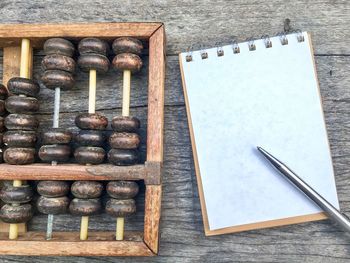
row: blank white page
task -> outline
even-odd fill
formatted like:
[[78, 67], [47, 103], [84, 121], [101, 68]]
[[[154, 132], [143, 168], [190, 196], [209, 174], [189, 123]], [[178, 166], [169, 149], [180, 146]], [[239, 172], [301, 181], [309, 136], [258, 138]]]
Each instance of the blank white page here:
[[318, 207], [272, 168], [268, 162], [257, 152], [256, 146], [261, 146], [282, 161], [336, 207], [339, 208], [331, 158], [314, 64], [311, 44], [307, 33], [303, 32], [304, 42], [298, 42], [296, 34], [287, 35], [288, 45], [282, 45], [279, 37], [271, 37], [272, 47], [266, 48], [263, 40], [255, 40], [256, 50], [250, 51], [247, 43], [239, 43], [240, 53], [234, 55], [232, 46], [223, 46], [224, 56], [217, 56], [217, 48], [207, 49], [208, 59], [202, 59], [199, 51], [192, 52], [193, 61], [186, 62], [186, 53], [180, 54], [184, 83], [190, 114], [205, 202], [205, 208], [210, 230], [215, 230], [223, 228], [317, 213], [321, 211]]

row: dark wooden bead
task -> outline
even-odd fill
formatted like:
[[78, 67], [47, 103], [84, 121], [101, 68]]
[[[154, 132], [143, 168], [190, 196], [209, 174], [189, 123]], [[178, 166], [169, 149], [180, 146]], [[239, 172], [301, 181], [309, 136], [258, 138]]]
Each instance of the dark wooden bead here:
[[2, 84], [0, 84], [0, 100], [5, 100], [8, 96], [8, 92], [6, 87]]
[[61, 88], [63, 90], [67, 90], [73, 88], [75, 84], [75, 82], [74, 78], [72, 74], [68, 72], [60, 70], [49, 70], [45, 71], [41, 78], [42, 81], [45, 86], [50, 89], [54, 89], [57, 87]]
[[78, 163], [83, 164], [100, 164], [104, 161], [105, 157], [105, 150], [101, 147], [87, 147], [83, 146], [76, 149], [74, 153], [74, 156]]
[[53, 128], [49, 129], [42, 134], [42, 144], [69, 144], [71, 141], [72, 137], [72, 133], [64, 129], [58, 128]]
[[40, 147], [38, 154], [40, 159], [45, 162], [50, 162], [54, 161], [61, 162], [67, 162], [69, 159], [71, 152], [70, 146], [66, 145], [44, 145]]
[[31, 204], [24, 204], [13, 206], [15, 205], [5, 204], [5, 205], [1, 207], [0, 214], [0, 218], [3, 222], [16, 224], [17, 223], [24, 223], [28, 221], [32, 218], [33, 215], [32, 208]]
[[37, 83], [30, 79], [18, 77], [14, 77], [9, 80], [7, 86], [10, 93], [17, 95], [25, 95], [33, 97], [37, 97], [38, 93], [39, 93], [40, 89], [39, 85]]
[[140, 70], [142, 66], [142, 62], [141, 58], [137, 55], [130, 53], [123, 53], [116, 56], [115, 56], [112, 62], [113, 68], [119, 70], [123, 71], [124, 70], [129, 70], [134, 73], [140, 71]]
[[24, 114], [9, 114], [5, 119], [4, 123], [6, 128], [10, 130], [35, 130], [38, 128], [39, 122], [36, 116]]
[[0, 116], [0, 132], [4, 132], [5, 130], [5, 126], [4, 121], [5, 119], [4, 118]]
[[140, 137], [138, 134], [134, 133], [129, 133], [123, 132], [121, 133], [117, 132], [113, 132], [109, 138], [109, 143], [111, 147], [111, 148], [124, 149], [135, 149], [139, 147], [140, 141]]
[[35, 149], [33, 148], [7, 148], [4, 153], [3, 158], [6, 163], [15, 165], [19, 165], [30, 164], [34, 162], [35, 158]]
[[3, 142], [4, 134], [2, 133], [0, 133], [0, 147], [2, 147], [3, 146]]
[[4, 144], [8, 147], [34, 148], [37, 140], [36, 132], [32, 131], [26, 131], [16, 130], [14, 131], [8, 131], [4, 133], [3, 140]]
[[139, 40], [134, 38], [126, 37], [122, 37], [115, 39], [112, 45], [112, 48], [115, 54], [127, 53], [131, 53], [139, 55], [141, 55], [143, 48], [142, 42]]
[[11, 96], [6, 100], [5, 104], [7, 111], [11, 113], [20, 113], [29, 114], [37, 112], [39, 109], [39, 102], [36, 98], [32, 97], [18, 96]]
[[129, 199], [133, 198], [137, 195], [139, 191], [139, 187], [137, 183], [133, 181], [109, 181], [106, 187], [106, 190], [109, 196], [116, 199]]
[[65, 56], [72, 57], [74, 54], [75, 49], [73, 44], [69, 41], [65, 39], [61, 38], [52, 38], [45, 41], [43, 49], [44, 49], [44, 53], [47, 55], [56, 54], [64, 55]]
[[108, 53], [109, 49], [107, 42], [104, 41], [97, 38], [85, 38], [81, 40], [78, 45], [78, 50], [80, 54], [89, 54], [93, 53], [98, 54], [105, 56], [107, 56], [107, 51]]
[[44, 57], [41, 63], [43, 71], [50, 70], [59, 70], [66, 71], [74, 74], [76, 65], [75, 60], [70, 57], [62, 55], [56, 54], [51, 54], [53, 55], [48, 55]]
[[77, 198], [86, 199], [97, 198], [101, 196], [103, 189], [103, 185], [101, 182], [93, 181], [76, 181], [72, 184], [71, 189], [71, 193]]
[[108, 119], [104, 116], [97, 113], [83, 113], [78, 115], [75, 119], [75, 123], [78, 128], [85, 130], [103, 130], [107, 127], [108, 123]]
[[70, 190], [70, 184], [66, 181], [40, 181], [37, 185], [37, 191], [40, 195], [51, 198], [56, 197], [64, 196], [68, 194]]
[[18, 186], [7, 185], [9, 186], [4, 186], [0, 191], [0, 199], [5, 203], [17, 204], [30, 202], [31, 201], [33, 196], [33, 192], [31, 186], [27, 185]]
[[109, 162], [115, 165], [122, 166], [132, 165], [136, 164], [139, 160], [139, 154], [137, 150], [129, 149], [111, 149], [108, 153], [108, 158]]
[[0, 116], [4, 116], [6, 114], [6, 110], [5, 101], [4, 100], [0, 100]]
[[97, 214], [102, 210], [102, 206], [101, 201], [99, 198], [93, 199], [83, 199], [75, 198], [70, 202], [69, 209], [70, 213], [73, 215], [83, 216], [87, 216]]
[[113, 117], [111, 124], [112, 129], [117, 132], [137, 132], [140, 127], [140, 122], [137, 118], [128, 116], [117, 116]]
[[36, 204], [37, 208], [40, 213], [47, 214], [57, 215], [58, 214], [63, 214], [67, 212], [70, 201], [70, 199], [66, 196], [50, 198], [44, 196], [40, 196], [37, 201]]
[[76, 134], [75, 140], [79, 145], [84, 146], [90, 146], [99, 147], [103, 146], [104, 140], [105, 142], [105, 137], [102, 131], [96, 130], [81, 130], [77, 136]]
[[97, 72], [101, 73], [105, 73], [108, 71], [110, 63], [108, 58], [105, 56], [97, 54], [84, 54], [79, 56], [78, 60], [78, 64], [80, 68], [83, 72], [87, 72], [91, 69], [95, 69]]
[[107, 202], [105, 208], [106, 213], [112, 216], [117, 217], [125, 217], [135, 213], [136, 211], [136, 205], [134, 199], [129, 199], [121, 200], [110, 198]]

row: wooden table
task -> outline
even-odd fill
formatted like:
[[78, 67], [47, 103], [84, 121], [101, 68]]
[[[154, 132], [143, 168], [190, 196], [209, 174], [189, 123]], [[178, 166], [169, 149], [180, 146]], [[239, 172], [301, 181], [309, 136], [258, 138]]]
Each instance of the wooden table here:
[[[165, 129], [165, 153], [160, 253], [158, 257], [148, 258], [73, 258], [18, 257], [10, 256], [0, 258], [2, 262], [46, 262], [50, 261], [75, 262], [228, 262], [236, 261], [249, 262], [350, 262], [350, 238], [326, 221], [213, 237], [204, 237], [196, 182], [183, 96], [177, 54], [192, 45], [196, 48], [213, 46], [218, 42], [226, 44], [235, 36], [240, 42], [251, 36], [259, 37], [264, 34], [272, 35], [283, 29], [283, 20], [289, 17], [292, 21], [292, 26], [312, 33], [316, 62], [335, 171], [341, 210], [350, 214], [350, 44], [350, 1], [286, 1], [272, 0], [261, 3], [257, 1], [207, 1], [194, 1], [158, 0], [147, 2], [142, 0], [126, 1], [105, 0], [83, 1], [41, 1], [37, 0], [25, 1], [8, 0], [0, 3], [1, 10], [0, 23], [19, 23], [125, 21], [161, 21], [165, 23], [167, 35], [167, 63]], [[87, 106], [87, 92], [82, 92], [87, 86], [87, 74], [79, 74], [77, 78], [77, 90], [62, 93], [62, 126], [68, 127], [72, 125], [75, 115]], [[110, 71], [103, 79], [98, 77], [98, 88], [103, 86], [103, 93], [97, 96], [97, 109], [102, 110], [109, 118], [120, 111], [121, 100], [114, 99], [120, 95], [121, 78]], [[145, 121], [147, 96], [144, 83], [146, 79], [142, 76], [136, 76], [133, 84], [132, 113]], [[40, 98], [43, 102], [40, 113], [42, 126], [50, 126], [53, 93], [47, 90], [43, 90]], [[55, 228], [77, 230], [80, 220], [65, 216], [56, 221]], [[96, 229], [105, 229], [107, 223], [113, 228], [113, 219], [97, 217], [95, 221], [91, 218], [91, 226]], [[28, 225], [34, 229], [44, 229], [46, 220], [44, 215]], [[36, 75], [40, 74], [40, 62], [43, 52], [36, 52], [34, 66]], [[134, 228], [142, 228], [142, 216], [138, 214], [131, 222]]]

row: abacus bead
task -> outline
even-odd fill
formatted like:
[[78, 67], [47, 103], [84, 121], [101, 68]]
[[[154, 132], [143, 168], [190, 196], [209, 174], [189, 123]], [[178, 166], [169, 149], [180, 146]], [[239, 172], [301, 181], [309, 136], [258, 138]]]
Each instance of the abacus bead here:
[[15, 204], [26, 203], [31, 201], [33, 194], [32, 188], [28, 185], [24, 185], [16, 187], [9, 185], [3, 187], [0, 192], [0, 198], [3, 202], [8, 203]]
[[58, 54], [70, 57], [72, 57], [74, 53], [75, 48], [71, 42], [65, 39], [61, 38], [52, 38], [45, 41], [43, 49], [44, 49], [44, 53], [47, 55], [54, 54]]
[[66, 71], [74, 74], [76, 65], [75, 60], [70, 57], [62, 55], [56, 54], [51, 54], [53, 55], [48, 55], [44, 57], [41, 63], [43, 71], [50, 70], [59, 70]]
[[105, 137], [102, 131], [96, 130], [81, 130], [77, 136], [76, 134], [75, 140], [79, 145], [84, 146], [95, 146], [93, 147], [103, 146], [104, 140], [105, 142]]
[[71, 193], [77, 198], [86, 199], [97, 198], [101, 196], [103, 189], [103, 185], [101, 182], [93, 181], [76, 181], [72, 184], [71, 189]]
[[3, 84], [0, 84], [0, 100], [5, 100], [8, 96], [8, 92], [6, 88]]
[[78, 57], [78, 64], [80, 68], [82, 71], [87, 72], [92, 69], [96, 70], [97, 72], [104, 73], [108, 71], [110, 62], [109, 63], [109, 59], [105, 56], [97, 54], [84, 54]]
[[115, 56], [112, 62], [113, 66], [113, 68], [123, 71], [124, 70], [129, 70], [134, 73], [140, 71], [140, 70], [142, 66], [142, 61], [139, 56], [131, 53], [123, 53], [116, 56]]
[[36, 98], [32, 97], [16, 96], [11, 96], [6, 100], [5, 104], [7, 111], [11, 113], [25, 113], [23, 114], [30, 113], [34, 113], [38, 111], [39, 109], [39, 102]]
[[116, 199], [129, 199], [133, 198], [137, 195], [139, 191], [139, 187], [137, 183], [133, 181], [109, 181], [106, 187], [106, 190], [109, 196]]
[[2, 117], [0, 117], [0, 132], [4, 132], [5, 130], [4, 118]]
[[104, 41], [97, 38], [85, 38], [81, 40], [78, 45], [78, 50], [80, 54], [88, 54], [92, 53], [99, 54], [105, 56], [107, 56], [108, 49], [108, 44]]
[[5, 101], [4, 100], [0, 100], [0, 116], [4, 116], [6, 113]]
[[37, 83], [30, 79], [18, 77], [14, 77], [9, 80], [7, 85], [9, 92], [10, 92], [16, 95], [25, 95], [33, 97], [37, 97], [38, 93], [39, 93], [40, 89], [39, 85]]
[[68, 72], [60, 70], [46, 70], [42, 76], [41, 79], [45, 86], [50, 89], [54, 89], [57, 87], [61, 88], [63, 90], [67, 90], [73, 88], [75, 84], [75, 82], [74, 78], [72, 74]]
[[103, 162], [105, 158], [105, 150], [101, 147], [87, 147], [83, 146], [76, 149], [74, 153], [74, 156], [78, 163], [83, 164], [99, 164]]
[[111, 124], [112, 129], [117, 132], [137, 132], [140, 127], [140, 122], [137, 118], [128, 116], [117, 116], [113, 117]]
[[27, 148], [29, 147], [34, 148], [37, 140], [36, 132], [32, 131], [24, 131], [19, 130], [15, 131], [8, 131], [4, 133], [3, 140], [4, 144], [9, 147], [20, 147]]
[[23, 223], [29, 221], [32, 217], [33, 215], [32, 208], [31, 204], [23, 204], [14, 206], [9, 204], [5, 204], [5, 205], [1, 207], [0, 214], [0, 219], [6, 223]]
[[68, 194], [70, 190], [70, 186], [68, 182], [64, 181], [40, 181], [37, 185], [37, 190], [38, 194], [39, 194], [46, 197], [51, 197], [49, 198], [64, 196]]
[[97, 113], [83, 113], [78, 115], [75, 119], [75, 123], [78, 128], [85, 130], [103, 130], [107, 127], [108, 123], [108, 119], [104, 116]]
[[129, 149], [111, 149], [108, 154], [108, 158], [109, 162], [115, 165], [124, 166], [128, 165], [132, 165], [136, 164], [139, 160], [139, 155], [137, 150]]
[[111, 148], [126, 149], [135, 149], [139, 147], [140, 141], [140, 137], [139, 135], [135, 133], [131, 133], [123, 132], [121, 133], [117, 132], [113, 132], [109, 138], [109, 143], [111, 147]]
[[136, 205], [134, 199], [129, 199], [121, 200], [110, 198], [106, 203], [105, 209], [106, 213], [112, 216], [117, 217], [125, 217], [135, 213], [136, 211]]
[[142, 42], [139, 40], [134, 38], [126, 37], [122, 37], [115, 39], [112, 45], [112, 48], [115, 54], [127, 53], [131, 53], [139, 55], [141, 55], [143, 47]]
[[0, 147], [3, 146], [3, 140], [4, 136], [3, 133], [0, 133]]
[[40, 147], [38, 154], [40, 159], [45, 162], [50, 162], [54, 161], [61, 162], [67, 162], [69, 159], [71, 152], [71, 148], [67, 145], [44, 145]]
[[69, 144], [72, 138], [72, 133], [63, 129], [57, 128], [53, 128], [49, 129], [42, 134], [42, 143], [45, 144]]
[[9, 164], [17, 165], [21, 165], [33, 163], [35, 159], [35, 148], [7, 148], [4, 153], [3, 157], [5, 162]]
[[5, 122], [4, 123], [6, 128], [10, 130], [28, 130], [28, 131], [32, 130], [36, 130], [39, 124], [39, 123], [36, 117], [32, 115], [24, 114], [10, 114], [5, 118]]
[[85, 216], [97, 214], [101, 211], [102, 207], [101, 201], [99, 198], [95, 199], [83, 199], [75, 198], [70, 202], [69, 209], [70, 213], [74, 215]]
[[50, 198], [44, 196], [40, 196], [37, 201], [36, 204], [37, 208], [40, 213], [47, 214], [51, 214], [53, 215], [66, 213], [67, 212], [70, 201], [70, 199], [66, 196]]

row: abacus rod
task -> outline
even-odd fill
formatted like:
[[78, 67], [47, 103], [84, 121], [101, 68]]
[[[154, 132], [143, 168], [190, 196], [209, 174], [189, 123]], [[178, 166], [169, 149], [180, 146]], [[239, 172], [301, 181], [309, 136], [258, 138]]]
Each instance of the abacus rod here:
[[92, 69], [89, 72], [89, 95], [88, 112], [91, 113], [95, 113], [96, 94], [96, 70]]
[[130, 95], [131, 77], [131, 71], [129, 70], [124, 70], [123, 73], [123, 85], [122, 104], [122, 116], [129, 116], [130, 114]]
[[47, 223], [47, 229], [46, 236], [46, 240], [50, 240], [52, 237], [53, 221], [53, 214], [48, 214]]
[[53, 128], [58, 128], [59, 126], [59, 121], [60, 103], [60, 87], [56, 87], [55, 89], [54, 104], [53, 121]]

